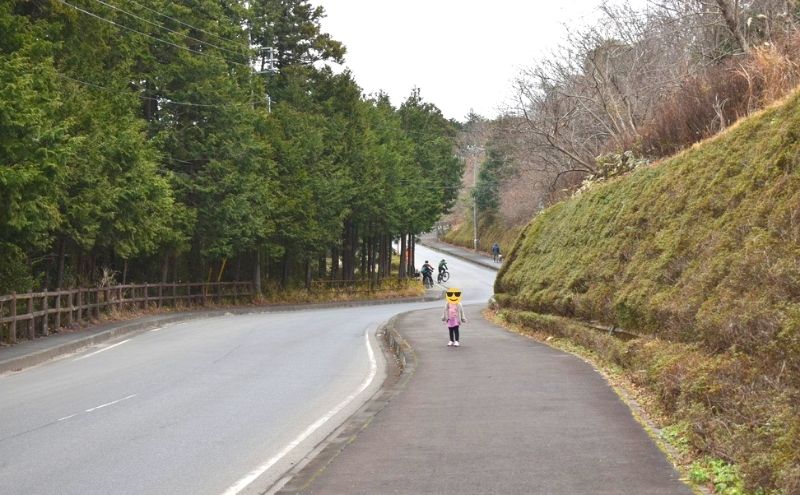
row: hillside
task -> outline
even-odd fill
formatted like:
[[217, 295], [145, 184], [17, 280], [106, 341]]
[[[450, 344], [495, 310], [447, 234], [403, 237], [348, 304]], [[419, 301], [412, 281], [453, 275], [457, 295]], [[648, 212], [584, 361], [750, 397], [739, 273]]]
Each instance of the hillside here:
[[[796, 92], [782, 102], [736, 124], [728, 130], [673, 157], [587, 191], [542, 212], [529, 223], [510, 252], [496, 282], [497, 300], [509, 320], [568, 334], [625, 368], [637, 382], [656, 392], [671, 423], [683, 425], [695, 451], [737, 465], [750, 489], [789, 494], [800, 494], [800, 93]], [[643, 336], [628, 342], [586, 336], [574, 324], [574, 320], [594, 320]]]

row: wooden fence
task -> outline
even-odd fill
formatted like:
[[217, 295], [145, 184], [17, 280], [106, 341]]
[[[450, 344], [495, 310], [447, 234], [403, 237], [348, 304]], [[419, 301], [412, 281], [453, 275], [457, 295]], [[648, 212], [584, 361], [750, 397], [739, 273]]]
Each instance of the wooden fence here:
[[20, 331], [28, 339], [45, 336], [63, 327], [69, 327], [99, 317], [100, 313], [114, 310], [170, 306], [188, 306], [205, 305], [209, 303], [238, 302], [243, 299], [253, 300], [252, 282], [217, 282], [213, 283], [178, 283], [123, 285], [104, 287], [72, 289], [0, 296], [0, 342], [15, 343]]

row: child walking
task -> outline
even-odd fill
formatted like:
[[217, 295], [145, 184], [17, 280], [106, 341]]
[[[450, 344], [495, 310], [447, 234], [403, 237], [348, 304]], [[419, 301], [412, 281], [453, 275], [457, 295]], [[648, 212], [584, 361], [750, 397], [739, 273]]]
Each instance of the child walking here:
[[448, 346], [459, 346], [459, 325], [468, 322], [464, 315], [463, 307], [460, 301], [461, 297], [461, 292], [457, 289], [450, 289], [446, 292], [446, 296], [447, 301], [443, 312], [442, 321], [446, 321], [449, 331], [449, 339]]

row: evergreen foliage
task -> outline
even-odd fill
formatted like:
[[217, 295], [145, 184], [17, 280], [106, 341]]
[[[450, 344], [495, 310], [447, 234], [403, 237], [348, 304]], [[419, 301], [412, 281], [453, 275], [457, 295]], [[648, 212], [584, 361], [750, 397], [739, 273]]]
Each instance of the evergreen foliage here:
[[351, 280], [366, 276], [385, 277], [391, 272], [391, 241], [427, 230], [452, 203], [454, 193], [440, 185], [459, 182], [462, 164], [453, 154], [454, 126], [415, 91], [398, 110], [382, 95], [366, 99], [350, 73], [334, 74], [323, 62], [342, 62], [346, 48], [320, 29], [325, 10], [304, 0], [238, 1], [200, 0], [189, 5], [167, 1], [11, 0], [0, 5], [0, 205], [0, 293], [94, 283], [104, 268], [120, 273], [119, 281], [235, 279], [310, 285], [312, 276]]
[[476, 185], [473, 194], [478, 210], [484, 214], [496, 212], [500, 204], [500, 186], [502, 181], [508, 174], [508, 166], [506, 161], [500, 152], [493, 148], [488, 148], [486, 160], [481, 164]]

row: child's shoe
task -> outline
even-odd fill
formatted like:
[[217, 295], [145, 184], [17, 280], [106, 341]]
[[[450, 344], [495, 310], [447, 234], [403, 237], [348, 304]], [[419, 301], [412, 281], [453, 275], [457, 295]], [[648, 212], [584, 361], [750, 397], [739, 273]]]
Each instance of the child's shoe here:
[[457, 347], [458, 346], [460, 346], [459, 342], [457, 341], [455, 341], [453, 345]]
[[454, 344], [454, 342], [453, 341], [449, 341], [447, 345], [449, 346], [453, 346]]

